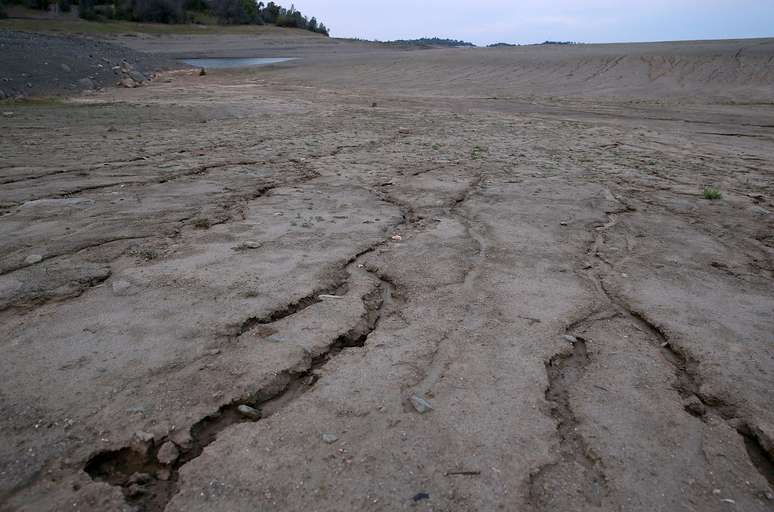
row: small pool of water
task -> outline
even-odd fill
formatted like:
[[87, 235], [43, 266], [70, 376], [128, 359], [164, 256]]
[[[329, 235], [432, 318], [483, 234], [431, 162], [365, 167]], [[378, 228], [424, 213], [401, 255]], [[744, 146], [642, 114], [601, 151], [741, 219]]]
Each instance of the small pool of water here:
[[213, 69], [219, 69], [245, 67], [261, 66], [279, 63], [294, 60], [294, 58], [194, 58], [192, 59], [181, 59], [181, 61], [192, 66]]

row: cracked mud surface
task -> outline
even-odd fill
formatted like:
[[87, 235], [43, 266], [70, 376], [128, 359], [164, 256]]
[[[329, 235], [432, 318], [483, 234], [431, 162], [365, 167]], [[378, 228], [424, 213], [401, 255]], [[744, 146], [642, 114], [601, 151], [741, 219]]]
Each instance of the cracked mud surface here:
[[[142, 89], [106, 91], [68, 104], [4, 105], [14, 115], [0, 117], [0, 329], [2, 384], [0, 388], [0, 510], [232, 511], [293, 510], [765, 511], [774, 509], [774, 285], [774, 133], [771, 126], [773, 91], [764, 68], [774, 55], [770, 41], [738, 55], [738, 46], [631, 48], [545, 59], [546, 67], [511, 84], [502, 63], [523, 64], [530, 52], [484, 51], [357, 52], [258, 70], [174, 75]], [[592, 84], [636, 62], [646, 66], [641, 83], [573, 89], [550, 78], [571, 71]], [[680, 95], [685, 84], [696, 84], [717, 65], [713, 86]], [[702, 189], [711, 184], [723, 192], [720, 201], [703, 200]], [[420, 414], [410, 400], [419, 396], [433, 407]]]

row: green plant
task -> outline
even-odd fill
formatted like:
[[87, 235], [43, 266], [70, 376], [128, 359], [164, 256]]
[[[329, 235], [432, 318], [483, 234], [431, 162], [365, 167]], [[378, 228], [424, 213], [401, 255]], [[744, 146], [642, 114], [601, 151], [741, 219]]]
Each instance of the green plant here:
[[487, 148], [482, 147], [478, 145], [475, 145], [471, 152], [471, 159], [475, 159], [474, 160], [482, 158], [483, 154], [487, 151]]
[[194, 219], [192, 223], [195, 228], [202, 229], [208, 229], [210, 226], [210, 222], [208, 218], [201, 217], [199, 218]]
[[703, 192], [703, 197], [708, 200], [718, 200], [722, 198], [722, 195], [719, 189], [712, 187], [706, 187]]

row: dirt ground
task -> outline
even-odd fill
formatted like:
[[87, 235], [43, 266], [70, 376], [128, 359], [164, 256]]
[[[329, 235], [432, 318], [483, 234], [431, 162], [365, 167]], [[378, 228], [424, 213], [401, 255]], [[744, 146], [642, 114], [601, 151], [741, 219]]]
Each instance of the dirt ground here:
[[[302, 57], [289, 63], [251, 70], [170, 73], [138, 89], [110, 89], [68, 101], [0, 104], [0, 439], [0, 510], [7, 511], [355, 511], [765, 511], [774, 509], [774, 84], [774, 40], [601, 46], [369, 52], [361, 45], [333, 41], [338, 51], [288, 43], [272, 56], [260, 40], [227, 43], [220, 35], [206, 40], [213, 56], [253, 50], [257, 56]], [[204, 40], [170, 36], [154, 40], [158, 55], [204, 54]], [[706, 187], [718, 188], [721, 199], [705, 199]], [[142, 37], [121, 44], [144, 45]]]

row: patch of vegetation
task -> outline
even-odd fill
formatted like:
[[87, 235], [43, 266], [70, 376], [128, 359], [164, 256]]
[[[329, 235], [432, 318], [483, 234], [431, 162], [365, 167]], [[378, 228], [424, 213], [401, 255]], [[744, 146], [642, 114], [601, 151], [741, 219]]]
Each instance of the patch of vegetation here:
[[211, 224], [209, 219], [204, 217], [200, 217], [200, 218], [193, 219], [192, 223], [195, 228], [200, 229], [209, 229]]
[[477, 145], [472, 149], [471, 154], [471, 159], [476, 160], [482, 158], [484, 154], [488, 151], [487, 148]]
[[703, 197], [708, 200], [718, 200], [722, 198], [722, 194], [718, 188], [712, 187], [706, 187], [703, 191]]
[[[273, 2], [264, 3], [253, 0], [0, 0], [0, 13], [4, 2], [21, 3], [32, 9], [49, 10], [52, 3], [57, 4], [60, 11], [69, 12], [73, 1], [78, 5], [78, 14], [81, 19], [89, 21], [125, 21], [141, 23], [185, 24], [214, 22], [225, 25], [271, 25], [302, 29], [327, 36], [330, 30], [314, 17], [309, 18], [292, 6], [288, 9]], [[69, 28], [76, 28], [72, 20], [52, 20], [52, 24], [56, 24]], [[121, 30], [111, 30], [109, 26], [104, 32], [113, 33]], [[85, 32], [99, 32], [102, 30], [92, 30], [86, 29]], [[157, 28], [154, 32], [166, 32]], [[39, 26], [39, 20], [35, 20]]]
[[386, 41], [387, 44], [391, 44], [405, 46], [434, 47], [475, 47], [474, 43], [459, 40], [434, 37], [430, 38], [424, 37], [418, 39]]
[[519, 46], [521, 45], [501, 42], [497, 43], [491, 44], [486, 47], [491, 48], [495, 48], [510, 47], [514, 47]]
[[543, 45], [575, 45], [580, 43], [569, 41], [553, 41], [547, 40], [540, 44]]

